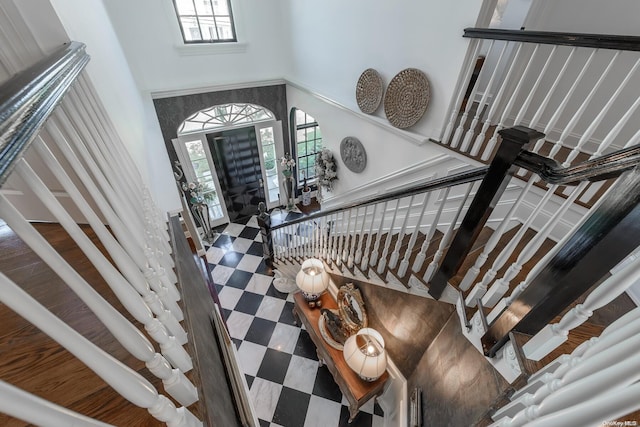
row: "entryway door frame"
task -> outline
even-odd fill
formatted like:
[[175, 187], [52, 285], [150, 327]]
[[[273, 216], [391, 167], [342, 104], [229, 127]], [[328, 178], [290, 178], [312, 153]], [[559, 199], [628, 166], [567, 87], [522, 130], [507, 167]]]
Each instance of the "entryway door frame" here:
[[[186, 149], [185, 143], [198, 140], [202, 143], [210, 170], [212, 174], [215, 190], [219, 196], [223, 217], [211, 220], [212, 228], [229, 222], [229, 217], [222, 193], [216, 169], [206, 136], [207, 134], [216, 133], [227, 130], [244, 128], [253, 126], [255, 130], [260, 160], [263, 188], [265, 195], [267, 210], [287, 203], [281, 172], [280, 158], [284, 157], [284, 143], [282, 125], [281, 120], [269, 120], [250, 124], [241, 124], [224, 127], [218, 127], [197, 132], [183, 134], [172, 140], [175, 151], [182, 166], [183, 171], [188, 182], [196, 181], [196, 175]], [[262, 138], [260, 129], [272, 128], [275, 144], [277, 175], [279, 182], [279, 195], [278, 199], [269, 200], [269, 187], [266, 172]]]

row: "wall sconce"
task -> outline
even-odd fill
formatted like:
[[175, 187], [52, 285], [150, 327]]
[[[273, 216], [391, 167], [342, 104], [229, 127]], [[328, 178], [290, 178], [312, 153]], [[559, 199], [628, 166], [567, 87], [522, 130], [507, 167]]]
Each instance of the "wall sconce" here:
[[359, 375], [363, 380], [371, 382], [376, 380], [385, 372], [387, 363], [386, 353], [384, 347], [384, 340], [379, 332], [371, 328], [363, 328], [346, 340], [343, 351], [344, 357], [347, 365]]
[[312, 307], [320, 306], [320, 302], [318, 300], [322, 294], [329, 286], [329, 274], [324, 270], [324, 266], [321, 260], [312, 258], [303, 261], [301, 268], [296, 277], [296, 283], [298, 287], [302, 292], [305, 299]]

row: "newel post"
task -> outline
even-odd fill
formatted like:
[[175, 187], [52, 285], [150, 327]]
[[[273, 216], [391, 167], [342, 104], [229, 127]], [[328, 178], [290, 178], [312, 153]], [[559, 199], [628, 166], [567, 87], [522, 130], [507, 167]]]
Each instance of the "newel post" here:
[[442, 262], [430, 282], [429, 287], [429, 292], [435, 299], [439, 299], [447, 285], [449, 279], [455, 275], [470, 251], [472, 246], [501, 197], [511, 177], [519, 167], [514, 165], [515, 160], [528, 144], [546, 136], [542, 133], [523, 126], [515, 126], [498, 132], [501, 137], [502, 141], [476, 194]]
[[271, 217], [266, 211], [266, 205], [261, 201], [258, 206], [258, 211], [257, 221], [259, 226], [262, 239], [263, 252], [263, 256], [265, 260], [265, 263], [270, 269], [273, 265], [273, 243], [271, 229]]

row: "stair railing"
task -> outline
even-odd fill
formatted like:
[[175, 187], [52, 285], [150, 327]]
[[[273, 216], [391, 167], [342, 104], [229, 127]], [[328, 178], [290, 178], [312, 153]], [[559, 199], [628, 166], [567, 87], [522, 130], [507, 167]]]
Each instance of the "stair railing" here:
[[[327, 262], [373, 281], [379, 282], [405, 292], [426, 294], [429, 281], [437, 291], [428, 290], [434, 297], [441, 298], [450, 277], [455, 273], [471, 247], [496, 207], [516, 168], [513, 163], [525, 145], [539, 138], [539, 133], [525, 128], [515, 128], [502, 131], [503, 141], [491, 165], [433, 180], [422, 185], [396, 191], [347, 206], [319, 212], [277, 225], [264, 224], [263, 235], [272, 236], [274, 262], [296, 262], [311, 256], [323, 258]], [[416, 200], [421, 200], [421, 206], [416, 206]], [[419, 247], [417, 243], [419, 238], [423, 239]], [[440, 261], [448, 247], [447, 255]], [[474, 186], [482, 178], [482, 183]], [[472, 210], [474, 217], [468, 216]], [[449, 302], [453, 301], [449, 292]]]
[[[575, 185], [579, 188], [589, 182], [622, 176], [619, 183], [611, 188], [592, 210], [593, 224], [586, 217], [574, 227], [576, 233], [571, 233], [531, 270], [527, 277], [510, 296], [498, 304], [487, 321], [476, 322], [476, 332], [480, 331], [486, 354], [493, 357], [506, 341], [511, 330], [538, 333], [553, 316], [559, 313], [596, 282], [600, 277], [633, 251], [637, 245], [634, 241], [609, 247], [622, 231], [620, 222], [628, 223], [635, 213], [635, 169], [640, 161], [640, 144], [602, 156], [596, 156], [582, 163], [568, 166], [526, 150], [526, 145], [542, 138], [539, 132], [523, 127], [500, 130], [503, 141], [469, 206], [465, 202], [471, 192], [472, 183], [466, 187], [466, 193], [442, 236], [420, 283], [414, 275], [407, 281], [400, 280], [400, 270], [396, 268], [401, 254], [390, 254], [391, 242], [395, 238], [395, 248], [413, 249], [412, 236], [406, 232], [413, 201], [420, 194], [426, 202], [430, 194], [423, 191], [439, 189], [448, 200], [452, 177], [434, 181], [415, 189], [397, 192], [342, 209], [337, 208], [276, 226], [287, 230], [287, 238], [275, 243], [285, 247], [275, 253], [288, 253], [286, 246], [292, 243], [303, 250], [294, 251], [296, 257], [317, 256], [320, 252], [329, 254], [327, 261], [346, 261], [352, 255], [342, 248], [342, 241], [366, 242], [363, 251], [371, 250], [372, 269], [359, 271], [367, 277], [374, 277], [385, 284], [399, 290], [409, 289], [418, 282], [418, 289], [427, 285], [429, 294], [437, 299], [441, 298], [466, 259], [473, 244], [498, 203], [511, 176], [520, 166], [558, 185]], [[315, 221], [327, 215], [340, 225], [328, 235], [338, 241], [337, 252], [330, 246], [327, 251], [305, 252], [301, 227], [308, 227], [307, 238], [312, 239], [326, 234]], [[508, 282], [540, 247], [549, 234], [545, 226], [524, 248], [502, 278], [495, 284], [509, 289]], [[542, 298], [551, 293], [549, 285], [539, 284], [544, 275], [570, 264], [572, 269], [569, 275], [574, 281], [564, 286], [561, 297], [556, 295], [552, 304]], [[371, 220], [369, 230], [357, 237], [357, 227], [351, 227], [350, 217], [369, 204], [382, 205], [383, 215]], [[592, 248], [598, 253], [599, 265], [587, 268], [579, 257], [565, 255], [575, 250], [593, 257]], [[431, 237], [440, 224], [443, 203], [430, 214], [436, 220], [430, 233], [422, 232]], [[466, 297], [467, 305], [472, 306], [483, 297], [476, 286]], [[424, 226], [424, 208], [415, 223], [414, 232]], [[567, 198], [561, 206], [558, 217], [573, 203], [574, 198]], [[594, 248], [586, 247], [580, 235], [599, 236], [590, 240]], [[580, 269], [599, 272], [591, 277], [578, 274]], [[627, 288], [617, 284], [611, 286], [618, 294]], [[486, 316], [481, 306], [476, 313], [476, 319]], [[627, 144], [637, 143], [639, 132]], [[503, 253], [511, 253], [511, 245], [507, 244]], [[531, 291], [527, 288], [530, 282], [537, 285]], [[462, 212], [466, 212], [459, 226], [458, 219]], [[635, 227], [626, 227], [635, 237]], [[565, 280], [563, 271], [555, 280]], [[515, 304], [517, 314], [510, 309], [509, 304]], [[521, 300], [526, 302], [527, 310], [521, 307]], [[419, 252], [413, 261], [421, 262]], [[428, 247], [434, 242], [426, 241], [423, 247]], [[606, 292], [606, 299], [611, 300], [611, 292]], [[552, 225], [558, 220], [554, 219], [548, 223]], [[374, 229], [376, 237], [372, 248]], [[283, 261], [296, 259], [284, 257]], [[396, 221], [400, 212], [401, 222]], [[446, 255], [439, 261], [446, 248]]]
[[[368, 279], [377, 281], [391, 279], [398, 289], [407, 292], [413, 287], [409, 283], [410, 278], [426, 295], [426, 285], [421, 278], [428, 265], [420, 263], [419, 256], [423, 258], [428, 247], [438, 243], [441, 235], [456, 228], [458, 224], [454, 219], [466, 210], [471, 186], [486, 174], [488, 168], [482, 167], [430, 181], [425, 184], [410, 189], [397, 191], [347, 206], [318, 212], [278, 224], [259, 221], [263, 229], [263, 235], [271, 236], [274, 264], [300, 262], [306, 257], [317, 257], [332, 265], [362, 274]], [[416, 247], [419, 233], [427, 238], [420, 247]], [[422, 206], [416, 206], [415, 200], [423, 200]], [[387, 264], [389, 258], [396, 261], [391, 265]]]
[[[55, 271], [89, 308], [129, 353], [144, 364], [152, 374], [162, 380], [165, 391], [182, 406], [177, 408], [171, 400], [158, 392], [148, 380], [81, 336], [22, 290], [11, 280], [0, 273], [0, 300], [72, 353], [127, 400], [149, 411], [151, 416], [172, 426], [197, 426], [203, 424], [186, 408], [198, 400], [198, 390], [184, 374], [193, 367], [191, 357], [183, 347], [187, 342], [187, 334], [180, 324], [184, 314], [177, 302], [181, 297], [177, 287], [166, 222], [160, 215], [138, 171], [100, 104], [94, 90], [82, 71], [89, 58], [82, 43], [71, 42], [26, 70], [18, 73], [0, 88], [0, 186], [18, 175], [26, 185], [22, 190], [26, 197], [34, 197], [41, 201], [82, 250], [131, 316], [144, 327], [151, 340], [95, 290], [28, 221], [10, 199], [10, 195], [0, 194], [0, 218]], [[77, 415], [53, 405], [43, 406], [42, 400], [14, 387], [5, 387], [7, 401], [32, 402], [37, 409], [32, 415], [18, 408], [2, 408], [11, 414], [37, 424], [43, 413], [54, 413], [50, 420], [58, 419], [58, 425], [66, 425]], [[87, 237], [74, 218], [75, 209], [64, 205], [46, 183], [54, 175], [80, 213], [93, 228], [108, 256]], [[89, 192], [80, 191], [78, 182]], [[84, 424], [82, 417], [78, 417], [76, 423]]]
[[529, 378], [527, 384], [511, 396], [509, 403], [498, 410], [491, 416], [495, 423], [491, 426], [552, 425], [583, 425], [591, 423], [595, 420], [614, 420], [640, 409], [640, 390], [638, 386], [640, 359], [636, 350], [640, 342], [640, 308], [636, 308], [614, 322], [602, 332], [600, 336], [584, 342], [569, 355], [563, 355]]
[[[621, 148], [636, 131], [635, 124], [630, 118], [640, 105], [640, 97], [637, 71], [640, 66], [640, 38], [628, 36], [469, 28], [464, 30], [464, 37], [471, 39], [467, 72], [462, 72], [454, 98], [446, 128], [441, 138], [442, 144], [482, 161], [490, 159], [495, 150], [498, 130], [517, 124], [540, 130], [546, 137], [537, 141], [530, 152], [542, 154], [568, 167], [587, 158], [594, 158]], [[563, 237], [558, 231], [565, 221], [575, 224], [587, 211], [576, 208], [576, 204], [590, 208], [606, 190], [611, 182], [584, 183], [577, 187], [565, 187], [557, 183], [548, 188], [538, 201], [531, 203], [531, 190], [542, 186], [538, 175], [527, 176], [522, 168], [517, 175], [526, 181], [525, 188], [500, 226], [487, 243], [472, 268], [467, 271], [460, 285], [461, 290], [470, 291], [465, 304], [473, 306], [479, 297], [486, 308], [495, 306], [509, 289], [509, 283], [547, 238], [557, 241]], [[499, 254], [491, 255], [513, 218], [523, 216], [522, 227]], [[486, 57], [478, 78], [470, 81], [469, 77], [479, 55]], [[536, 229], [538, 238], [521, 251], [515, 251], [525, 241], [530, 229]], [[496, 275], [514, 255], [518, 260], [501, 279], [496, 280]], [[490, 268], [477, 280], [484, 264], [491, 258], [495, 259]], [[566, 200], [559, 209], [554, 194], [560, 195]]]

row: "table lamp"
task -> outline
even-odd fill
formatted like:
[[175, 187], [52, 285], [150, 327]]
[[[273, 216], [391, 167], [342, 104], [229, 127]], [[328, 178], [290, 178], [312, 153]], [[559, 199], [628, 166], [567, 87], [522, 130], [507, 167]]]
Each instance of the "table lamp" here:
[[307, 302], [316, 304], [315, 303], [329, 286], [329, 274], [324, 270], [324, 266], [321, 260], [313, 258], [303, 261], [301, 268], [296, 277], [296, 283], [298, 287], [302, 292], [304, 297]]
[[347, 365], [359, 375], [363, 380], [371, 382], [376, 380], [385, 372], [387, 363], [386, 353], [384, 347], [384, 340], [379, 332], [371, 328], [364, 328], [359, 330], [356, 334], [350, 336], [344, 344], [343, 353]]

